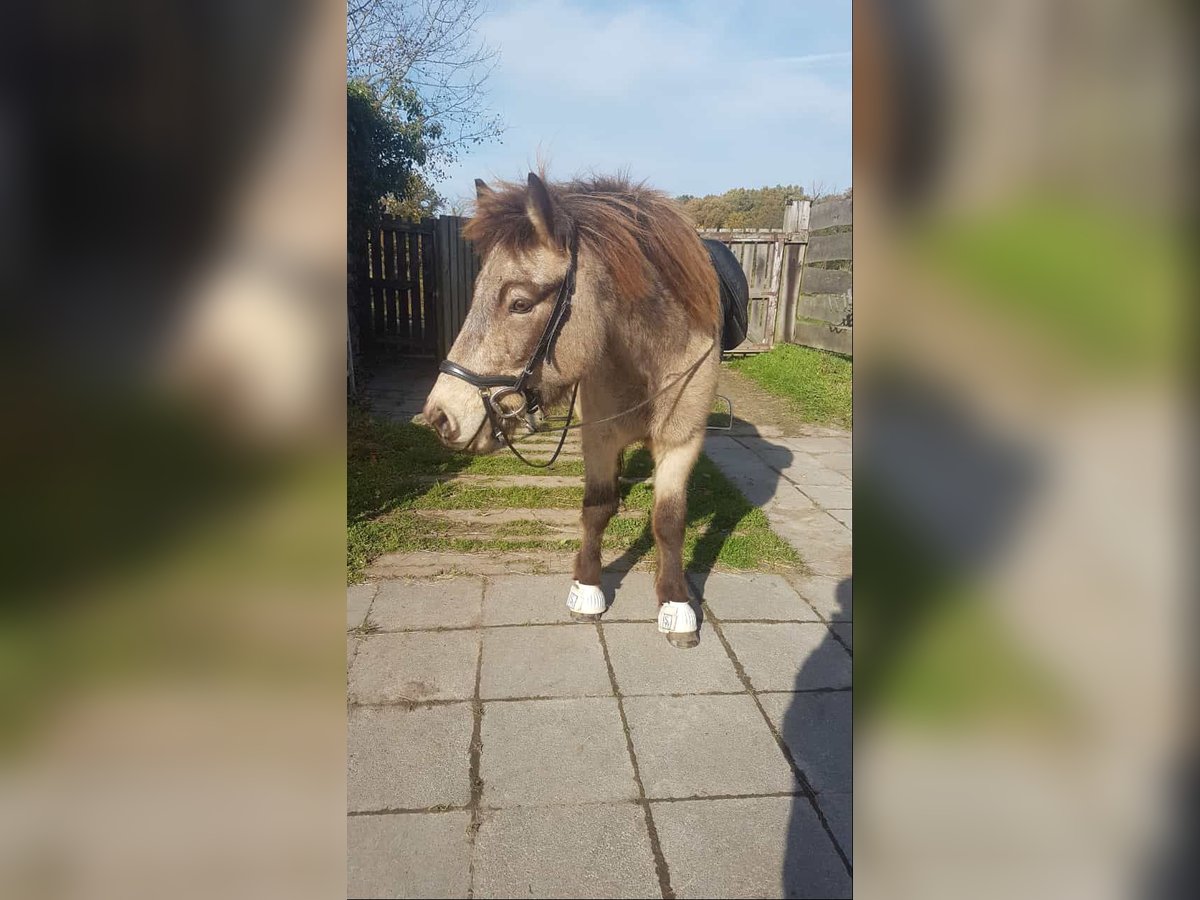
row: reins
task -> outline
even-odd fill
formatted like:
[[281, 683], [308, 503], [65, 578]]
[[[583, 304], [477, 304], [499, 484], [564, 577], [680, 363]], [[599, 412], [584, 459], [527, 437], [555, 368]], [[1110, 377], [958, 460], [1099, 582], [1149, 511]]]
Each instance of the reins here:
[[[578, 382], [573, 386], [571, 401], [557, 445], [550, 459], [543, 463], [532, 462], [520, 453], [502, 429], [497, 426], [494, 435], [521, 461], [530, 467], [547, 468], [557, 460], [565, 443], [566, 436], [569, 431], [604, 424], [620, 418], [648, 405], [685, 379], [691, 376], [711, 353], [715, 345], [715, 341], [694, 363], [653, 394], [636, 404], [620, 412], [598, 419], [585, 422], [571, 423], [573, 415], [579, 387]], [[468, 445], [474, 442], [484, 425], [491, 421], [489, 404], [484, 400], [485, 409], [489, 414], [480, 425]], [[556, 429], [548, 429], [543, 433], [551, 433]], [[492, 422], [494, 427], [499, 423]]]

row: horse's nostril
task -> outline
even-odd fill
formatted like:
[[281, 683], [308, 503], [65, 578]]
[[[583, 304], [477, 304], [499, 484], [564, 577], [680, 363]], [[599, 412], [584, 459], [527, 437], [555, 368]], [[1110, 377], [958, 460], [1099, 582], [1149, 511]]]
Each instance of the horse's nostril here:
[[436, 430], [444, 442], [451, 443], [457, 438], [458, 429], [455, 420], [439, 406], [433, 405], [427, 405], [423, 413], [424, 418], [429, 425]]

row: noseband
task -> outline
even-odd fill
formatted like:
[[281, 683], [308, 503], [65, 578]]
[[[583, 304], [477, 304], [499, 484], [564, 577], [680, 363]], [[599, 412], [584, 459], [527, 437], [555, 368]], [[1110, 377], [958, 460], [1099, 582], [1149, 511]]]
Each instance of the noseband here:
[[[565, 442], [567, 427], [563, 430], [558, 446], [550, 460], [542, 464], [530, 462], [513, 446], [503, 427], [505, 422], [524, 416], [530, 431], [534, 430], [533, 415], [542, 410], [542, 399], [537, 389], [527, 384], [533, 373], [544, 362], [568, 317], [576, 285], [577, 261], [577, 241], [573, 240], [570, 249], [570, 262], [561, 284], [550, 316], [533, 352], [520, 374], [514, 377], [481, 375], [447, 359], [440, 362], [439, 371], [465, 381], [478, 389], [495, 438], [515, 454], [522, 462], [534, 467], [548, 467], [556, 460]], [[506, 411], [499, 401], [511, 396], [520, 396], [520, 406], [514, 410]], [[567, 417], [568, 426], [572, 417], [578, 389], [577, 384], [572, 392], [571, 407]]]

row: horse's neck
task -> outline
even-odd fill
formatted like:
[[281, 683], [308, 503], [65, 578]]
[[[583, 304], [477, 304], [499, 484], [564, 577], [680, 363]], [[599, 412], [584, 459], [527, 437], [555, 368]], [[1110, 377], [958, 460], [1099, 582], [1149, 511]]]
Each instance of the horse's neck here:
[[700, 336], [695, 335], [685, 312], [667, 301], [659, 301], [617, 310], [608, 320], [603, 351], [599, 356], [599, 366], [607, 377], [651, 388], [665, 377], [686, 367], [697, 354], [690, 352]]

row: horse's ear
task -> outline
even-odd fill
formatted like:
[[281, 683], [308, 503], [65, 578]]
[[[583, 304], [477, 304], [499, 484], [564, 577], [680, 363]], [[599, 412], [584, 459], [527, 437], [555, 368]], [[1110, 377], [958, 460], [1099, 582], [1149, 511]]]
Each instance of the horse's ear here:
[[554, 235], [554, 213], [551, 198], [547, 187], [540, 177], [531, 171], [528, 176], [528, 194], [526, 208], [528, 216], [543, 244], [549, 247], [558, 247]]
[[481, 200], [486, 196], [491, 196], [494, 192], [482, 179], [476, 178], [474, 182], [477, 195], [477, 200]]

